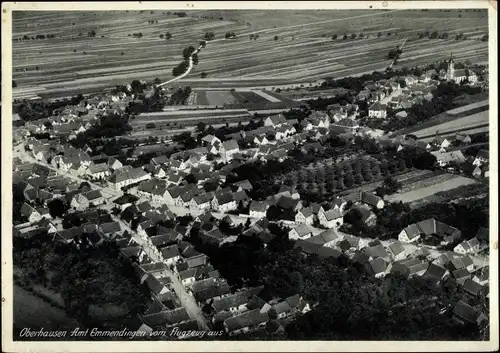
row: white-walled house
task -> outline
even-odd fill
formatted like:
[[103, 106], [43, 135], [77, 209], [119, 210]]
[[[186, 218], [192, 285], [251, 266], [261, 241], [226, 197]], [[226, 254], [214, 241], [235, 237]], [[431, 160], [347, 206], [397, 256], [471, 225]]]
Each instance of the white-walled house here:
[[289, 231], [289, 239], [295, 239], [293, 240], [301, 239], [303, 240], [312, 237], [313, 233], [312, 229], [309, 225], [305, 224], [302, 224], [298, 226]]
[[386, 106], [380, 103], [380, 102], [376, 102], [370, 106], [368, 111], [369, 115], [369, 117], [374, 118], [384, 118], [388, 115], [387, 114]]
[[212, 201], [212, 207], [215, 211], [222, 212], [226, 212], [236, 210], [238, 206], [236, 201], [231, 193], [223, 193], [225, 194], [215, 196]]
[[264, 121], [264, 126], [271, 126], [276, 128], [277, 127], [281, 125], [286, 123], [286, 119], [283, 114], [276, 114], [278, 115], [274, 115], [267, 117]]
[[308, 208], [303, 208], [298, 211], [295, 216], [295, 222], [300, 223], [304, 223], [308, 225], [312, 225], [314, 220], [314, 216], [313, 212], [311, 208], [307, 207]]
[[453, 250], [454, 252], [465, 255], [468, 254], [472, 254], [476, 252], [480, 249], [480, 243], [477, 238], [473, 238], [469, 240], [466, 240], [456, 246]]
[[318, 214], [318, 217], [320, 224], [327, 228], [336, 228], [340, 227], [343, 223], [343, 216], [342, 212], [338, 209], [332, 209]]
[[230, 140], [223, 142], [220, 146], [219, 153], [224, 161], [228, 161], [232, 160], [234, 154], [238, 153], [239, 151], [239, 146], [236, 140]]
[[249, 213], [250, 217], [255, 218], [259, 218], [259, 219], [267, 217], [266, 216], [267, 210], [270, 206], [269, 205], [266, 201], [254, 201], [250, 204], [249, 209]]
[[417, 226], [416, 224], [412, 224], [403, 229], [398, 236], [398, 241], [409, 243], [418, 241], [420, 238], [420, 231]]

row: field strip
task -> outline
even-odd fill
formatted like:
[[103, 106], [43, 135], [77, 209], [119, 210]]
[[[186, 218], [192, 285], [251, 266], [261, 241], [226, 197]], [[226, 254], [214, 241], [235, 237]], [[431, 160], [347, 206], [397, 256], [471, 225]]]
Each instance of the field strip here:
[[450, 121], [434, 126], [426, 128], [413, 132], [416, 137], [429, 135], [434, 133], [437, 131], [441, 132], [452, 131], [456, 129], [471, 127], [475, 127], [476, 125], [487, 124], [489, 121], [489, 110], [485, 110], [485, 111]]
[[262, 97], [266, 99], [271, 102], [281, 102], [281, 100], [280, 100], [275, 97], [269, 95], [264, 92], [263, 92], [259, 90], [253, 90], [250, 92], [253, 92]]
[[158, 119], [146, 121], [137, 122], [133, 121], [131, 124], [132, 127], [137, 127], [142, 125], [146, 125], [148, 123], [162, 123], [167, 122], [169, 123], [179, 121], [193, 121], [191, 120], [200, 121], [207, 120], [222, 119], [245, 118], [250, 118], [253, 116], [248, 113], [246, 114], [241, 114], [226, 116], [217, 116], [195, 117], [178, 117], [167, 119], [169, 118], [163, 119]]
[[451, 190], [464, 185], [474, 184], [478, 181], [460, 176], [456, 176], [455, 178], [440, 183], [425, 187], [414, 190], [406, 193], [399, 194], [394, 194], [386, 197], [387, 201], [392, 202], [399, 202], [408, 203], [422, 199], [433, 195], [439, 192]]
[[[156, 112], [144, 113], [140, 114], [137, 118], [138, 119], [142, 117], [155, 117], [160, 116], [162, 117], [172, 115], [192, 115], [193, 113], [192, 109], [185, 109], [187, 110], [172, 111], [171, 115], [170, 113], [164, 111], [160, 112]], [[244, 113], [248, 111], [245, 109], [236, 109], [212, 110], [206, 109], [208, 110], [196, 110], [197, 115], [198, 114], [208, 114], [225, 113], [229, 114], [230, 113]]]
[[446, 112], [446, 114], [453, 115], [461, 113], [474, 109], [485, 106], [489, 106], [489, 100], [485, 100], [474, 103], [468, 104], [468, 105], [453, 109]]
[[[246, 36], [252, 34], [258, 34], [260, 33], [278, 31], [284, 29], [297, 28], [315, 25], [319, 24], [336, 22], [358, 18], [378, 16], [379, 15], [384, 15], [393, 12], [400, 11], [402, 10], [389, 10], [382, 12], [373, 13], [341, 18], [334, 19], [314, 22], [302, 24], [278, 27], [274, 28], [270, 28], [254, 31], [246, 32], [248, 33], [239, 34], [239, 36]], [[217, 39], [210, 42], [217, 42], [225, 39]]]
[[[445, 133], [439, 133], [439, 136], [445, 136], [451, 138], [455, 135], [453, 134], [460, 132], [469, 134], [471, 134], [469, 135], [482, 133], [491, 131], [490, 130], [490, 126], [489, 125], [485, 125], [483, 126], [471, 128], [458, 129], [453, 131], [449, 131]], [[421, 138], [422, 141], [427, 142], [431, 142], [435, 137], [435, 135], [431, 135], [433, 136]]]

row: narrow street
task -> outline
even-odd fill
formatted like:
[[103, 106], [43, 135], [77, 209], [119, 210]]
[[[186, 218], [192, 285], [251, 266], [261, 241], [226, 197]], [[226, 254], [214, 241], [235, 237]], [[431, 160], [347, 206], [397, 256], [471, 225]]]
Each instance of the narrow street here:
[[[180, 281], [176, 274], [167, 267], [166, 272], [171, 281], [172, 287], [181, 304], [186, 310], [191, 319], [196, 320], [200, 328], [208, 330], [208, 326], [202, 313], [194, 298], [188, 293]], [[134, 239], [144, 250], [147, 255], [155, 262], [162, 262], [159, 251], [134, 231], [124, 222], [118, 216], [112, 216], [113, 219], [119, 223], [123, 230], [126, 230], [132, 234]]]
[[[197, 321], [200, 329], [208, 330], [209, 329], [205, 319], [200, 309], [195, 300], [186, 290], [178, 278], [177, 275], [167, 268], [167, 274], [170, 278], [175, 293], [179, 299], [182, 305], [186, 310], [190, 318]], [[95, 189], [99, 189], [105, 198], [108, 199], [108, 205], [103, 205], [103, 208], [109, 208], [110, 200], [120, 196], [121, 192], [108, 187], [103, 187], [76, 176], [66, 173], [62, 173], [58, 170], [50, 165], [36, 160], [27, 153], [26, 153], [22, 147], [14, 149], [14, 157], [18, 157], [22, 160], [29, 163], [37, 163], [57, 172], [59, 174], [80, 182], [87, 182]], [[127, 230], [144, 250], [145, 252], [153, 261], [158, 262], [162, 261], [158, 252], [152, 245], [147, 242], [134, 231], [124, 222], [117, 216], [111, 215], [112, 219], [118, 222], [123, 230]]]

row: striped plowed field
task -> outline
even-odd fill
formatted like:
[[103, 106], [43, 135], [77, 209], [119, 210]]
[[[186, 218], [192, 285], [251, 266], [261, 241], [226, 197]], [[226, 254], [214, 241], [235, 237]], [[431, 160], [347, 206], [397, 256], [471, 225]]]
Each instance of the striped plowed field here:
[[[244, 87], [257, 89], [266, 86], [317, 82], [328, 76], [338, 77], [361, 74], [383, 69], [388, 66], [387, 52], [408, 38], [400, 65], [413, 66], [448, 58], [451, 51], [457, 60], [486, 61], [488, 56], [487, 43], [477, 40], [488, 31], [487, 12], [396, 11], [366, 11], [356, 10], [334, 11], [260, 11], [187, 11], [188, 16], [181, 18], [161, 10], [138, 12], [115, 11], [83, 12], [32, 12], [14, 13], [13, 30], [13, 77], [19, 87], [34, 86], [53, 94], [90, 85], [94, 87], [107, 87], [137, 79], [151, 80], [158, 76], [163, 82], [172, 78], [171, 71], [180, 61], [183, 48], [190, 45], [196, 46], [207, 30], [215, 33], [215, 40], [210, 42], [199, 56], [200, 62], [182, 82], [193, 87]], [[449, 33], [449, 39], [418, 39], [418, 32], [437, 31]], [[54, 34], [54, 39], [16, 40], [25, 36], [41, 35]], [[342, 39], [343, 35], [364, 33], [362, 39]], [[458, 33], [467, 33], [469, 40], [456, 41], [453, 37]], [[236, 32], [237, 38], [228, 40], [223, 38], [227, 31]], [[173, 36], [169, 41], [158, 36], [170, 32]], [[248, 38], [251, 33], [258, 33], [259, 37], [256, 41]], [[96, 37], [87, 38], [87, 33], [94, 30]], [[207, 73], [207, 78], [199, 79], [201, 71]], [[132, 33], [143, 33], [142, 38], [135, 38]], [[334, 34], [339, 37], [335, 40], [330, 39]]]

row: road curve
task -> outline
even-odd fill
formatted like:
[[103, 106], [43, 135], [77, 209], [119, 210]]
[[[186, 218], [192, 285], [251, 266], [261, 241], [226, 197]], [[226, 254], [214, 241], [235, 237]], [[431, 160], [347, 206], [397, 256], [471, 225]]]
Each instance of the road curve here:
[[176, 81], [185, 77], [190, 73], [193, 67], [193, 55], [197, 54], [201, 49], [203, 46], [201, 45], [190, 55], [189, 60], [189, 65], [186, 71], [182, 74], [168, 81], [158, 84], [158, 87], [161, 87], [170, 83]]

